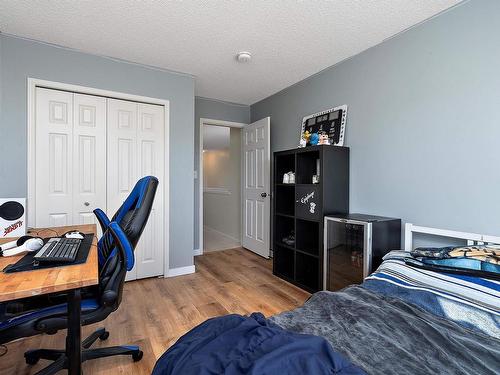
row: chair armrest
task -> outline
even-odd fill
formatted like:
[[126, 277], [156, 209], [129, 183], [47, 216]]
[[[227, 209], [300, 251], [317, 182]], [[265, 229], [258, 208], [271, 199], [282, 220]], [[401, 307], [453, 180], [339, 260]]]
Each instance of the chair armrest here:
[[103, 233], [104, 233], [110, 224], [110, 221], [106, 214], [100, 209], [98, 208], [93, 211], [101, 227]]
[[111, 233], [114, 238], [116, 244], [120, 250], [123, 254], [124, 258], [125, 258], [127, 271], [129, 271], [133, 268], [135, 260], [134, 255], [133, 247], [129, 241], [127, 236], [123, 230], [117, 222], [113, 221], [109, 225], [108, 227]]

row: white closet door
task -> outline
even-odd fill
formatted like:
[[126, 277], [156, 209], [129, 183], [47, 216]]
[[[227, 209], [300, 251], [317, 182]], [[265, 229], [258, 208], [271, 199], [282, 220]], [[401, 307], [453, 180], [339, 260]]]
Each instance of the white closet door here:
[[139, 242], [136, 249], [137, 259], [137, 278], [142, 278], [155, 276], [163, 274], [163, 231], [165, 230], [163, 224], [163, 208], [164, 210], [163, 200], [162, 187], [164, 166], [164, 106], [144, 104], [138, 104], [138, 128], [137, 137], [139, 178], [149, 175], [156, 176], [159, 180], [159, 184], [150, 216], [148, 222]]
[[108, 110], [107, 167], [107, 198], [108, 216], [113, 215], [127, 197], [133, 188], [137, 180], [136, 140], [137, 126], [137, 104], [132, 102], [112, 99], [107, 99]]
[[[107, 129], [108, 133], [107, 142], [107, 209], [107, 213], [110, 219], [129, 195], [138, 179], [137, 168], [137, 103], [128, 101], [113, 99], [107, 99], [107, 110], [108, 118]], [[127, 273], [126, 280], [134, 280], [137, 276], [137, 268], [135, 265], [132, 270]]]
[[73, 93], [48, 89], [36, 88], [36, 113], [35, 117], [36, 127], [35, 163], [36, 175], [36, 219], [35, 227], [73, 225], [73, 138]]
[[[92, 210], [99, 208], [106, 212], [106, 98], [88, 95], [74, 94], [74, 115], [73, 138], [73, 224], [87, 224], [98, 223]], [[100, 238], [101, 232], [98, 224], [98, 235]]]
[[164, 208], [162, 186], [164, 166], [164, 106], [159, 106], [112, 99], [108, 99], [108, 152], [107, 157], [108, 167], [107, 192], [108, 214], [113, 215], [132, 190], [138, 179], [148, 175], [156, 176], [160, 182], [150, 216], [147, 225], [135, 250], [136, 261], [133, 269], [127, 273], [127, 280], [163, 275], [163, 236]]
[[102, 208], [111, 218], [128, 196], [139, 178], [150, 174], [158, 177], [160, 183], [150, 217], [136, 250], [136, 266], [127, 275], [127, 280], [163, 275], [164, 252], [163, 243], [164, 223], [163, 181], [164, 161], [164, 107], [133, 102], [47, 89], [36, 88], [36, 208], [36, 227], [57, 226], [97, 222], [92, 211], [96, 208]]

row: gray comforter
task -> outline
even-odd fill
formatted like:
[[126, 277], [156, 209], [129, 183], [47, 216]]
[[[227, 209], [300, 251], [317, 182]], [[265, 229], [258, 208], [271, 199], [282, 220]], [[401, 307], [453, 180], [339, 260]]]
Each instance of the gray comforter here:
[[271, 320], [283, 328], [297, 332], [323, 336], [330, 342], [334, 350], [341, 353], [370, 374], [500, 374], [500, 341], [490, 336], [464, 328], [452, 321], [446, 320], [396, 298], [386, 296], [371, 291], [359, 286], [351, 286], [340, 292], [320, 292], [315, 294], [300, 308], [274, 316]]

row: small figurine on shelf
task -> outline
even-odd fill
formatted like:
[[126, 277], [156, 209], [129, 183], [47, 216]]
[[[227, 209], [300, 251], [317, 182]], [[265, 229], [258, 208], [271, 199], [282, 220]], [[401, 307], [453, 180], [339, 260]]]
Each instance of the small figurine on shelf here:
[[317, 145], [319, 141], [319, 137], [318, 133], [312, 133], [310, 136], [310, 137], [309, 141], [311, 145]]
[[318, 144], [321, 145], [330, 145], [330, 141], [328, 135], [324, 132], [319, 135], [319, 140]]
[[299, 143], [299, 148], [306, 147], [310, 139], [311, 134], [310, 134], [308, 130], [307, 130], [302, 134], [301, 139]]

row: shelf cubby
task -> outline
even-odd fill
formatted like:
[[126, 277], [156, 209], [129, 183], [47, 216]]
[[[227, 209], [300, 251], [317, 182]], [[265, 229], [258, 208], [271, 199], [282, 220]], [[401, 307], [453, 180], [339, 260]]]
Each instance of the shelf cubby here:
[[294, 216], [295, 206], [295, 192], [294, 185], [277, 185], [275, 189], [275, 213], [280, 214], [290, 215]]
[[295, 254], [294, 250], [281, 246], [275, 244], [274, 251], [274, 272], [279, 275], [283, 276], [289, 279], [294, 279], [295, 265]]
[[319, 255], [320, 235], [320, 222], [298, 219], [296, 219], [296, 248], [304, 252], [314, 255]]
[[295, 248], [295, 243], [287, 243], [283, 242], [283, 239], [295, 234], [295, 223], [293, 217], [283, 216], [278, 216], [275, 221], [275, 240], [277, 244], [288, 247]]
[[295, 156], [292, 154], [285, 154], [278, 156], [275, 160], [275, 183], [283, 183], [283, 174], [290, 172], [295, 172], [296, 167], [295, 166]]
[[309, 289], [315, 291], [319, 289], [319, 279], [318, 277], [320, 265], [318, 259], [318, 258], [298, 252], [296, 252], [296, 261], [295, 278], [298, 283], [303, 285]]
[[318, 174], [317, 166], [320, 159], [320, 151], [313, 151], [311, 152], [305, 152], [297, 154], [297, 163], [296, 184], [312, 184], [312, 176]]

